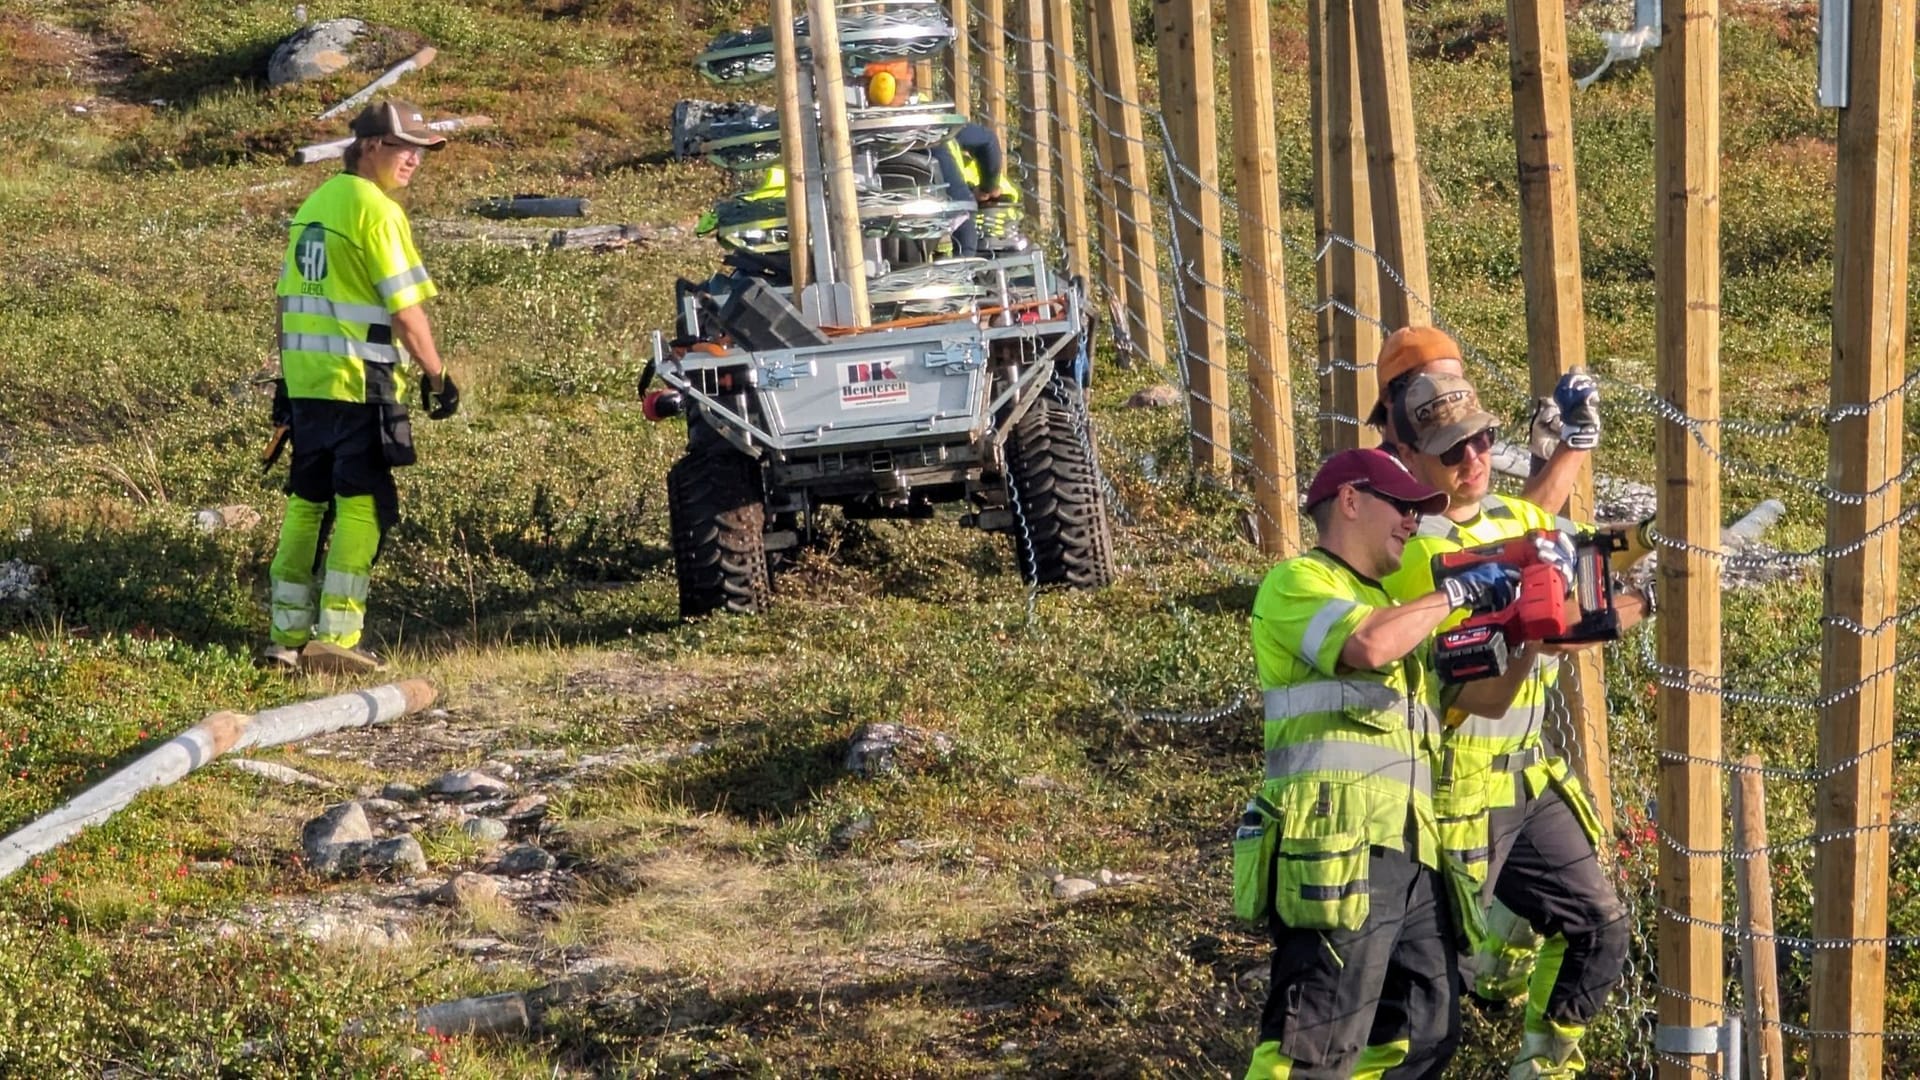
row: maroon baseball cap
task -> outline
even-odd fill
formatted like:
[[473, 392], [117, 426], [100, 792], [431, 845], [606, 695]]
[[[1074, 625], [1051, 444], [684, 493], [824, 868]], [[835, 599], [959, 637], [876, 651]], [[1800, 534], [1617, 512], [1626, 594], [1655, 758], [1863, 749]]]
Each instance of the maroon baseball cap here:
[[1326, 460], [1313, 478], [1307, 493], [1308, 510], [1334, 495], [1342, 485], [1350, 485], [1365, 488], [1389, 499], [1416, 506], [1422, 514], [1439, 513], [1447, 507], [1449, 500], [1447, 494], [1427, 486], [1413, 476], [1398, 458], [1377, 448], [1343, 450]]

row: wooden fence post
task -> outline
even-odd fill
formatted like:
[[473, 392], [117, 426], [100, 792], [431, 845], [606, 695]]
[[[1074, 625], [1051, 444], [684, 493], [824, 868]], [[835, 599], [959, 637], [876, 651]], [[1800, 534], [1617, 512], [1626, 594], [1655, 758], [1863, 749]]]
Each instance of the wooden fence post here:
[[861, 230], [848, 117], [835, 0], [809, 0], [809, 35], [816, 95], [820, 110], [822, 154], [836, 268], [836, 280], [847, 285], [851, 295], [851, 313], [841, 313], [854, 326], [868, 326], [872, 319], [868, 300], [864, 244]]
[[1326, 257], [1331, 263], [1331, 300], [1335, 303], [1333, 348], [1325, 363], [1331, 369], [1323, 382], [1323, 412], [1330, 416], [1323, 424], [1322, 453], [1379, 444], [1378, 434], [1363, 423], [1378, 397], [1375, 365], [1382, 337], [1374, 320], [1382, 310], [1380, 280], [1370, 257], [1355, 250], [1375, 244], [1370, 171], [1364, 151], [1365, 138], [1353, 0], [1326, 0], [1326, 113], [1331, 207], [1327, 222], [1335, 239]]
[[[1535, 398], [1549, 396], [1562, 374], [1586, 362], [1577, 201], [1565, 19], [1560, 0], [1508, 0], [1508, 26], [1521, 219], [1520, 233], [1531, 391]], [[1575, 761], [1605, 833], [1613, 833], [1611, 762], [1602, 652], [1587, 648], [1565, 658], [1563, 690], [1572, 723]], [[1574, 521], [1593, 521], [1594, 512], [1591, 462], [1583, 464], [1565, 511]]]
[[1431, 300], [1416, 147], [1403, 0], [1357, 0], [1353, 5], [1356, 38], [1359, 50], [1367, 154], [1372, 170], [1372, 196], [1376, 243], [1381, 258], [1380, 281], [1381, 312], [1388, 328], [1431, 323], [1431, 316], [1421, 302]]
[[1275, 152], [1272, 63], [1268, 0], [1228, 0], [1227, 52], [1229, 69], [1235, 72], [1231, 95], [1245, 333], [1248, 343], [1249, 408], [1253, 430], [1252, 457], [1259, 546], [1264, 555], [1283, 558], [1297, 554], [1300, 546], [1283, 246], [1280, 231], [1279, 183]]
[[1814, 936], [1823, 942], [1862, 939], [1814, 953], [1811, 1021], [1816, 1031], [1866, 1034], [1813, 1040], [1812, 1077], [1880, 1076], [1883, 1070], [1887, 918], [1896, 664], [1903, 417], [1909, 245], [1914, 43], [1913, 8], [1884, 0], [1858, 0], [1850, 8], [1848, 107], [1839, 110], [1831, 406], [1860, 411], [1831, 421], [1828, 476], [1839, 497], [1829, 496], [1826, 543], [1836, 554], [1826, 566], [1819, 743], [1816, 833], [1825, 838], [1814, 850]]
[[1162, 300], [1158, 239], [1154, 230], [1150, 178], [1148, 174], [1130, 8], [1127, 0], [1087, 0], [1090, 33], [1104, 84], [1098, 99], [1106, 110], [1106, 126], [1115, 143], [1115, 153], [1106, 163], [1106, 180], [1114, 194], [1115, 214], [1118, 220], [1118, 242], [1127, 289], [1125, 308], [1134, 325], [1133, 339], [1155, 368], [1164, 370], [1168, 364], [1166, 320]]
[[1046, 0], [1046, 28], [1052, 59], [1052, 95], [1055, 130], [1061, 165], [1058, 176], [1068, 273], [1090, 277], [1092, 270], [1089, 249], [1085, 165], [1082, 138], [1082, 113], [1078, 94], [1079, 78], [1072, 0]]
[[1740, 857], [1735, 882], [1741, 937], [1745, 1036], [1750, 1063], [1748, 1071], [1757, 1080], [1785, 1080], [1785, 1064], [1774, 935], [1773, 888], [1765, 851], [1768, 846], [1763, 761], [1758, 754], [1748, 754], [1741, 762], [1741, 771], [1735, 775], [1734, 797], [1735, 851]]
[[1179, 265], [1175, 268], [1181, 291], [1180, 317], [1185, 328], [1190, 439], [1195, 471], [1221, 479], [1230, 478], [1232, 469], [1224, 280], [1212, 15], [1208, 0], [1155, 0], [1157, 53], [1162, 107], [1177, 161], [1172, 198]]
[[946, 56], [947, 88], [957, 113], [972, 118], [972, 51], [969, 24], [970, 9], [968, 0], [948, 0], [948, 14], [955, 31], [953, 43]]
[[1055, 176], [1049, 79], [1045, 0], [1018, 0], [1022, 40], [1019, 53], [1021, 158], [1032, 186], [1028, 194], [1033, 241], [1042, 245], [1058, 234], [1059, 224], [1055, 212]]
[[1712, 1032], [1724, 1022], [1723, 941], [1715, 926], [1723, 920], [1723, 867], [1685, 852], [1722, 850], [1724, 805], [1717, 761], [1721, 755], [1721, 602], [1719, 562], [1709, 554], [1720, 546], [1721, 502], [1718, 457], [1720, 296], [1719, 183], [1719, 37], [1717, 0], [1664, 0], [1662, 46], [1655, 58], [1655, 223], [1657, 393], [1662, 401], [1702, 426], [1662, 421], [1657, 431], [1658, 532], [1680, 543], [1661, 548], [1658, 569], [1657, 659], [1667, 673], [1656, 699], [1661, 750], [1675, 757], [1659, 762], [1658, 825], [1672, 840], [1660, 848], [1658, 897], [1661, 905], [1698, 924], [1662, 914], [1657, 933], [1660, 995], [1655, 1043], [1668, 1054], [1657, 1067], [1661, 1080], [1689, 1078], [1718, 1044]]
[[785, 195], [788, 225], [788, 248], [793, 294], [796, 298], [813, 281], [808, 196], [810, 187], [821, 179], [810, 175], [805, 167], [806, 126], [811, 120], [801, 105], [801, 78], [794, 27], [794, 0], [770, 0], [770, 22], [774, 44], [782, 159], [787, 182]]
[[997, 137], [1010, 142], [1007, 55], [1008, 28], [1006, 20], [1006, 0], [981, 0], [981, 19], [979, 30], [981, 93], [989, 125]]

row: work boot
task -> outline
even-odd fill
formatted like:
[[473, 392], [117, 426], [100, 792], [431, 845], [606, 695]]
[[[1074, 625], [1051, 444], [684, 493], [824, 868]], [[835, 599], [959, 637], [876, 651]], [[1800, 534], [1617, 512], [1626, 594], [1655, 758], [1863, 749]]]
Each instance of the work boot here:
[[258, 655], [258, 662], [260, 667], [288, 674], [296, 673], [300, 667], [301, 655], [298, 649], [270, 642]]
[[301, 662], [304, 670], [314, 673], [356, 675], [370, 674], [386, 670], [386, 664], [370, 651], [363, 648], [351, 648], [331, 642], [315, 640], [309, 642], [301, 652]]
[[1582, 1026], [1558, 1025], [1549, 1020], [1537, 1021], [1530, 1019], [1526, 1024], [1521, 1048], [1508, 1073], [1508, 1080], [1545, 1080], [1549, 1078], [1574, 1078], [1584, 1072], [1586, 1063], [1578, 1044], [1586, 1029]]

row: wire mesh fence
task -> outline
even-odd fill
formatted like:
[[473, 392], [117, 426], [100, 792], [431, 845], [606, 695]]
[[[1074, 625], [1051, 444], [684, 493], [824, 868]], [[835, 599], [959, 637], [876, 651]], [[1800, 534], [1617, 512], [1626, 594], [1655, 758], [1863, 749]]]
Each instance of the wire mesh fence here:
[[[1724, 623], [1701, 628], [1723, 660], [1709, 670], [1663, 662], [1651, 628], [1606, 649], [1615, 834], [1605, 857], [1635, 922], [1630, 968], [1589, 1048], [1595, 1075], [1722, 1074], [1736, 1057], [1677, 1050], [1657, 1019], [1663, 999], [1704, 1005], [1709, 1014], [1739, 1016], [1754, 992], [1739, 959], [1744, 943], [1773, 950], [1781, 975], [1782, 1015], [1762, 1022], [1785, 1037], [1790, 1073], [1802, 1070], [1814, 1044], [1827, 1040], [1880, 1040], [1890, 1076], [1920, 1067], [1920, 1023], [1894, 994], [1884, 1031], [1816, 1022], [1819, 954], [1867, 949], [1884, 955], [1892, 983], [1919, 972], [1920, 908], [1906, 903], [1920, 825], [1895, 813], [1836, 827], [1821, 824], [1822, 786], [1905, 759], [1920, 727], [1907, 685], [1920, 650], [1883, 648], [1884, 661], [1845, 674], [1835, 656], [1877, 641], [1907, 641], [1920, 604], [1868, 622], [1827, 613], [1819, 582], [1833, 583], [1841, 561], [1881, 552], [1916, 510], [1898, 501], [1920, 458], [1904, 453], [1888, 477], [1860, 487], [1843, 482], [1827, 447], [1846, 424], [1900, 422], [1915, 373], [1868, 400], [1781, 409], [1752, 406], [1732, 387], [1724, 412], [1689, 414], [1655, 383], [1650, 357], [1613, 357], [1596, 365], [1611, 434], [1631, 452], [1599, 455], [1598, 510], [1608, 519], [1633, 520], [1653, 514], [1662, 480], [1644, 447], [1676, 432], [1697, 449], [1736, 498], [1728, 518], [1775, 498], [1788, 512], [1775, 547], [1751, 530], [1688, 536], [1650, 530], [1656, 559], [1688, 560], [1719, 576]], [[1280, 476], [1257, 476], [1255, 396], [1247, 375], [1250, 312], [1259, 310], [1232, 274], [1245, 249], [1233, 183], [1220, 179], [1218, 162], [1183, 158], [1171, 119], [1151, 92], [1150, 60], [1132, 50], [1143, 30], [1125, 4], [1086, 3], [1076, 27], [1030, 19], [1016, 4], [971, 4], [964, 13], [970, 65], [956, 72], [972, 102], [1007, 101], [1011, 125], [1050, 128], [1048, 139], [1022, 138], [1017, 149], [1047, 154], [1042, 162], [1011, 158], [1024, 190], [1048, 183], [1052, 217], [1029, 230], [1088, 280], [1098, 311], [1109, 312], [1110, 355], [1123, 363], [1164, 361], [1188, 408], [1186, 459], [1103, 432], [1100, 451], [1145, 485], [1125, 492], [1108, 485], [1125, 544], [1160, 544], [1142, 500], [1210, 490], [1260, 523], [1252, 493], [1264, 480], [1291, 495], [1334, 440], [1349, 446], [1364, 428], [1360, 410], [1337, 406], [1336, 383], [1371, 379], [1372, 356], [1338, 355], [1328, 316], [1390, 332], [1378, 309], [1326, 296], [1329, 260], [1348, 257], [1386, 293], [1455, 336], [1487, 403], [1519, 431], [1532, 401], [1527, 357], [1477, 340], [1514, 335], [1449, 314], [1406, 283], [1371, 243], [1297, 227], [1280, 235], [1290, 302], [1282, 318], [1291, 360], [1290, 401]], [[1751, 848], [1732, 834], [1719, 846], [1689, 844], [1667, 826], [1658, 800], [1664, 771], [1692, 765], [1715, 779], [1709, 797], [1722, 807], [1732, 778], [1756, 770], [1765, 776], [1769, 843]], [[1820, 904], [1850, 904], [1850, 896], [1818, 895], [1815, 861], [1875, 833], [1891, 844], [1880, 885], [1893, 897], [1892, 929], [1878, 935], [1834, 937], [1815, 931]], [[1684, 861], [1731, 898], [1733, 873], [1752, 859], [1768, 864], [1778, 911], [1773, 930], [1753, 930], [1731, 903], [1705, 914], [1667, 900], [1661, 853]], [[1654, 702], [1664, 693], [1712, 698], [1724, 724], [1721, 750], [1705, 756], [1662, 747]], [[1662, 978], [1662, 927], [1701, 929], [1719, 942], [1724, 969], [1705, 996]], [[1846, 753], [1822, 745], [1822, 725], [1839, 705], [1893, 693], [1894, 736]], [[1185, 545], [1229, 579], [1250, 583], [1265, 560], [1252, 527], [1238, 537]], [[1250, 695], [1190, 709], [1124, 702], [1140, 719], [1171, 724], [1247, 722], [1256, 712]], [[1827, 527], [1834, 511], [1892, 504], [1853, 535]], [[1573, 718], [1560, 701], [1544, 722], [1560, 748], [1577, 745]], [[1076, 199], [1087, 213], [1083, 264], [1060, 207]], [[1081, 144], [1086, 182], [1077, 191], [1058, 182], [1076, 172], [1062, 147]], [[1282, 190], [1281, 204], [1299, 209], [1314, 193]], [[1739, 762], [1752, 749], [1764, 753], [1762, 766]]]

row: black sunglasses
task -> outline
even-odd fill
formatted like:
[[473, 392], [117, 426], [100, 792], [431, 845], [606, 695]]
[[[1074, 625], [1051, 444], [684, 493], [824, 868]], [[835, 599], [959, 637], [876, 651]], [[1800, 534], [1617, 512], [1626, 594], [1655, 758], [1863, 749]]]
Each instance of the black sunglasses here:
[[1390, 497], [1375, 490], [1365, 484], [1352, 484], [1354, 490], [1368, 495], [1393, 507], [1402, 517], [1411, 516], [1416, 516], [1422, 513], [1420, 504], [1407, 502], [1402, 500]]
[[1491, 449], [1494, 439], [1493, 429], [1489, 428], [1460, 441], [1436, 456], [1443, 465], [1451, 467], [1460, 464], [1469, 448], [1482, 455], [1487, 454]]

